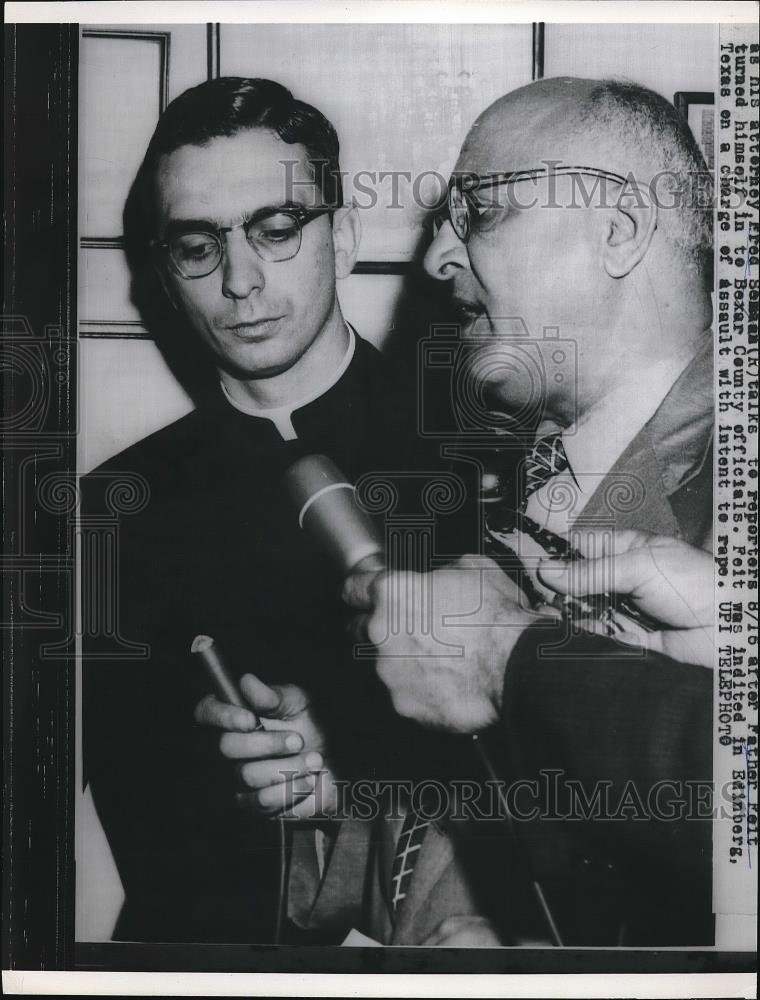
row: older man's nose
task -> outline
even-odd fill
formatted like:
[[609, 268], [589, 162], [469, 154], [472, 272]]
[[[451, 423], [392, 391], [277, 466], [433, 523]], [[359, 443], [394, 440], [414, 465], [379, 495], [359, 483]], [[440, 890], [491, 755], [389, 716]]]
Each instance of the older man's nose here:
[[446, 220], [441, 227], [427, 251], [423, 261], [423, 265], [428, 274], [438, 280], [446, 281], [454, 277], [456, 273], [465, 268], [469, 268], [469, 260], [465, 246], [456, 235], [450, 222]]

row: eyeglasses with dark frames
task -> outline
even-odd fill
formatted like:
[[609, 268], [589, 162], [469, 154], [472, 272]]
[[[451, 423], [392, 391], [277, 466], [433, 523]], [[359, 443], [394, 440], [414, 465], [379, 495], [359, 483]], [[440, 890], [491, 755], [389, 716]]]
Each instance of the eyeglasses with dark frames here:
[[446, 203], [434, 217], [435, 232], [447, 221], [451, 223], [454, 232], [460, 241], [466, 243], [472, 231], [477, 228], [477, 222], [480, 214], [493, 208], [504, 208], [497, 200], [485, 203], [476, 197], [477, 192], [540, 177], [581, 174], [607, 179], [619, 184], [627, 184], [627, 179], [616, 173], [593, 167], [560, 165], [482, 175], [468, 173], [452, 176], [449, 183]]
[[281, 262], [294, 258], [300, 251], [303, 227], [318, 217], [334, 212], [333, 208], [323, 206], [312, 208], [301, 206], [289, 206], [281, 208], [261, 210], [244, 222], [228, 227], [199, 226], [193, 225], [164, 241], [154, 241], [151, 245], [154, 249], [163, 252], [169, 264], [181, 278], [191, 280], [206, 277], [217, 269], [224, 257], [224, 235], [242, 229], [249, 245], [260, 258], [267, 262]]

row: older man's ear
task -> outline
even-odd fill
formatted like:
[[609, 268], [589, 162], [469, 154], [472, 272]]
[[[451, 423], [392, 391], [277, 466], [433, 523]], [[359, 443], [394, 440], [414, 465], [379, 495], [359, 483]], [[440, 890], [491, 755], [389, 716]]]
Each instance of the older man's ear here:
[[348, 277], [352, 272], [358, 256], [361, 238], [361, 226], [357, 207], [353, 204], [337, 209], [333, 217], [333, 236], [335, 252], [335, 266], [336, 278], [341, 279]]
[[625, 277], [643, 260], [650, 246], [657, 224], [657, 205], [650, 192], [637, 185], [630, 188], [623, 193], [616, 207], [608, 217], [605, 223], [605, 242], [603, 254], [604, 267], [610, 277], [619, 278]]

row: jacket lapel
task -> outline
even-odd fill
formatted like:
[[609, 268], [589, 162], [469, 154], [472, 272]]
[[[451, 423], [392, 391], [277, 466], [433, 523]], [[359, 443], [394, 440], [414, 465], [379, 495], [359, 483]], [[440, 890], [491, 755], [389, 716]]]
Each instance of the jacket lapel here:
[[383, 818], [376, 821], [375, 834], [375, 854], [370, 868], [372, 882], [368, 908], [368, 925], [370, 935], [384, 944], [390, 943], [393, 932], [394, 921], [391, 897], [391, 882], [393, 861], [402, 821]]
[[306, 923], [307, 927], [320, 928], [334, 922], [340, 922], [355, 925], [360, 920], [363, 909], [368, 861], [371, 849], [372, 823], [363, 821], [351, 820], [341, 822], [333, 848]]
[[697, 541], [701, 525], [694, 523], [697, 516], [703, 521], [704, 504], [692, 502], [692, 497], [703, 492], [699, 487], [708, 469], [714, 417], [713, 388], [713, 345], [710, 337], [683, 372], [648, 423], [629, 445], [597, 488], [579, 518], [579, 522], [611, 521], [616, 530], [637, 529]]
[[576, 522], [577, 528], [582, 525], [591, 526], [590, 522], [608, 523], [617, 531], [629, 529], [642, 529], [659, 534], [673, 536], [678, 534], [678, 526], [663, 485], [659, 465], [645, 428], [625, 450], [608, 474], [599, 484]]

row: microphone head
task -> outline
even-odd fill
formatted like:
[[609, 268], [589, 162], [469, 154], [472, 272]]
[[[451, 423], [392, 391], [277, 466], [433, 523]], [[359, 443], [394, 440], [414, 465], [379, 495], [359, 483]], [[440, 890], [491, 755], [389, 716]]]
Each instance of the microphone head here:
[[286, 471], [284, 475], [285, 488], [299, 515], [299, 521], [302, 527], [302, 513], [305, 506], [318, 494], [327, 487], [341, 486], [351, 490], [353, 487], [331, 459], [324, 455], [316, 454], [302, 457], [294, 462]]
[[214, 640], [212, 637], [202, 634], [198, 634], [193, 640], [191, 646], [191, 653], [204, 653], [211, 649], [214, 645]]
[[354, 487], [332, 461], [325, 455], [310, 455], [298, 460], [289, 467], [284, 476], [284, 485], [297, 513], [299, 525], [307, 531], [323, 549], [341, 574], [346, 577], [362, 562], [362, 569], [381, 569], [384, 565], [384, 546], [369, 516], [356, 503]]

